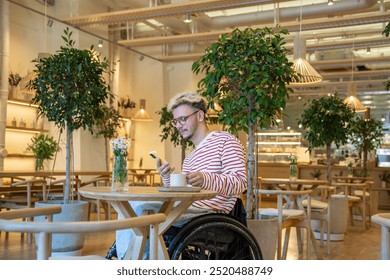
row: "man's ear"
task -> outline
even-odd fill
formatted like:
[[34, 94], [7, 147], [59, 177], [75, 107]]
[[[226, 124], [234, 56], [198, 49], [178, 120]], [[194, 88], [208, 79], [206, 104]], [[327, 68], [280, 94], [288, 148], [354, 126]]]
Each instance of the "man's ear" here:
[[201, 110], [198, 112], [200, 113], [199, 116], [199, 120], [200, 122], [204, 122], [205, 120], [205, 112]]

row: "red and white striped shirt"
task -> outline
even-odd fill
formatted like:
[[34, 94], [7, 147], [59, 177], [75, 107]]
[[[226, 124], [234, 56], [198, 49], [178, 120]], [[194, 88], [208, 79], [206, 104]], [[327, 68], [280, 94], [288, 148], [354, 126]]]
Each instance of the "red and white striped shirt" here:
[[212, 131], [203, 140], [185, 159], [183, 163], [182, 172], [186, 174], [192, 172], [200, 171], [204, 177], [203, 189], [212, 190], [218, 192], [218, 195], [211, 199], [195, 201], [192, 205], [220, 212], [229, 213], [234, 206], [238, 195], [247, 189], [247, 182], [244, 150], [242, 145], [236, 137], [225, 131]]

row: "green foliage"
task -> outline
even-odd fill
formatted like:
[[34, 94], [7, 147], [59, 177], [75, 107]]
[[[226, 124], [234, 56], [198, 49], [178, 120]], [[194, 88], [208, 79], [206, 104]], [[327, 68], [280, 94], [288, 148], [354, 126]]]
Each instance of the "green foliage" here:
[[28, 144], [28, 146], [27, 150], [32, 152], [34, 154], [35, 158], [46, 159], [52, 159], [55, 153], [58, 149], [58, 144], [56, 140], [51, 136], [44, 134], [39, 134], [39, 135], [32, 138], [31, 139], [32, 144]]
[[386, 182], [386, 183], [390, 183], [390, 173], [389, 173], [385, 171], [384, 173], [379, 175], [380, 180]]
[[62, 38], [65, 44], [54, 54], [48, 57], [34, 60], [35, 64], [34, 72], [36, 75], [29, 85], [30, 89], [35, 91], [35, 95], [31, 102], [38, 105], [37, 110], [38, 115], [46, 118], [62, 130], [66, 129], [66, 186], [64, 190], [64, 203], [68, 203], [70, 196], [71, 148], [71, 136], [74, 131], [80, 128], [87, 129], [93, 134], [98, 123], [107, 116], [105, 112], [106, 102], [111, 95], [109, 86], [105, 81], [104, 74], [111, 74], [109, 62], [105, 57], [101, 62], [99, 56], [92, 46], [89, 50], [79, 50], [74, 47], [75, 42], [72, 38], [72, 33], [67, 27]]
[[[257, 181], [254, 156], [254, 146], [255, 140], [254, 133], [256, 126], [263, 127], [276, 123], [274, 116], [286, 107], [286, 98], [294, 91], [288, 85], [299, 78], [293, 68], [293, 63], [288, 61], [287, 52], [283, 36], [288, 34], [288, 31], [278, 26], [274, 29], [265, 27], [261, 29], [254, 29], [248, 28], [244, 30], [235, 29], [229, 34], [222, 34], [217, 41], [208, 48], [203, 56], [193, 63], [192, 71], [196, 74], [204, 73], [204, 77], [198, 82], [198, 92], [209, 100], [209, 105], [217, 114], [219, 123], [225, 126], [231, 133], [236, 134], [242, 130], [248, 134], [248, 143], [247, 172], [248, 176], [247, 209], [248, 219], [253, 218], [255, 207], [255, 195], [253, 191]], [[216, 109], [217, 102], [221, 109]]]
[[382, 33], [384, 35], [387, 37], [389, 37], [390, 31], [390, 21], [386, 26]]
[[305, 108], [299, 122], [304, 130], [304, 137], [308, 142], [310, 150], [316, 147], [322, 147], [333, 143], [338, 147], [341, 145], [346, 144], [348, 139], [351, 122], [354, 116], [354, 112], [338, 97], [336, 96], [322, 97], [318, 99], [314, 99], [305, 104]]
[[351, 143], [356, 146], [360, 153], [361, 152], [365, 151], [369, 152], [374, 150], [379, 147], [380, 147], [382, 138], [384, 135], [383, 130], [383, 126], [382, 122], [374, 119], [367, 119], [356, 117], [351, 123], [351, 127], [350, 131], [351, 135]]
[[194, 146], [192, 142], [190, 141], [184, 140], [176, 128], [172, 123], [173, 118], [173, 114], [169, 111], [168, 112], [167, 106], [164, 106], [161, 110], [156, 112], [157, 114], [161, 116], [160, 118], [160, 122], [159, 126], [162, 127], [162, 134], [160, 134], [161, 140], [162, 141], [169, 139], [172, 143], [174, 147], [181, 145], [184, 150], [188, 147], [192, 147]]
[[66, 127], [72, 132], [80, 128], [87, 129], [92, 133], [96, 120], [105, 116], [102, 107], [106, 102], [109, 96], [109, 87], [106, 83], [102, 75], [109, 72], [109, 63], [106, 58], [101, 62], [92, 45], [90, 50], [81, 50], [74, 48], [75, 42], [71, 39], [72, 33], [67, 27], [62, 37], [65, 43], [56, 53], [46, 58], [35, 60], [36, 63], [34, 71], [36, 75], [30, 86], [36, 93], [32, 102], [38, 105], [37, 111], [39, 115], [45, 116], [48, 120], [53, 122], [62, 129]]
[[316, 179], [320, 178], [320, 177], [322, 174], [321, 170], [317, 169], [314, 170], [314, 171], [310, 173], [313, 177], [314, 178], [318, 178]]
[[273, 116], [284, 108], [289, 94], [293, 90], [287, 86], [296, 76], [291, 64], [288, 60], [283, 35], [288, 34], [287, 30], [279, 29], [274, 30], [268, 27], [261, 29], [254, 29], [248, 28], [243, 31], [236, 29], [230, 34], [223, 34], [216, 43], [212, 44], [201, 58], [193, 63], [192, 69], [195, 74], [204, 73], [205, 77], [198, 82], [199, 92], [210, 101], [209, 106], [213, 108], [217, 101], [222, 110], [217, 111], [219, 122], [227, 126], [228, 130], [235, 134], [241, 130], [248, 132], [250, 125], [266, 126], [274, 123]]
[[22, 77], [17, 73], [14, 73], [11, 71], [8, 78], [9, 84], [11, 86], [18, 86], [21, 81], [22, 81]]
[[115, 108], [106, 106], [107, 105], [103, 105], [100, 109], [104, 112], [103, 113], [102, 117], [96, 120], [97, 131], [96, 136], [101, 136], [105, 138], [105, 139], [109, 139], [115, 137], [117, 128], [121, 125], [119, 113]]

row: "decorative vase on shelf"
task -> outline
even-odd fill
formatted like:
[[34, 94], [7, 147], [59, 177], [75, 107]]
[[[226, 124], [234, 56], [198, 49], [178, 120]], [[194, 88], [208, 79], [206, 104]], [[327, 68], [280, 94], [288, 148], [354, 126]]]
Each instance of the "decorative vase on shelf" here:
[[297, 161], [297, 157], [294, 155], [290, 155], [289, 158], [290, 165], [289, 174], [289, 178], [292, 182], [293, 181], [297, 180], [298, 174]]
[[349, 164], [348, 167], [347, 171], [348, 175], [348, 177], [353, 177], [353, 168], [351, 164]]
[[128, 191], [128, 185], [129, 187], [128, 178], [127, 159], [127, 155], [115, 155], [114, 158], [112, 173], [112, 191]]
[[39, 157], [36, 157], [35, 160], [35, 171], [43, 171], [44, 169], [44, 159]]
[[295, 163], [290, 163], [290, 177], [289, 177], [291, 181], [293, 181], [297, 180], [297, 164]]

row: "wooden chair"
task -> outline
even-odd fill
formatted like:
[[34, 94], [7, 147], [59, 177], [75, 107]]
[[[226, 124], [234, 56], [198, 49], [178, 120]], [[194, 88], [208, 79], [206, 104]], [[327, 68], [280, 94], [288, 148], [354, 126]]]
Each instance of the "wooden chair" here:
[[[83, 197], [82, 198], [82, 199], [87, 201], [90, 203], [89, 206], [89, 213], [91, 213], [91, 205], [95, 204], [97, 213], [98, 220], [100, 220], [101, 212], [101, 208], [103, 208], [105, 212], [106, 220], [110, 220], [111, 218], [111, 205], [108, 201], [104, 201], [99, 199], [91, 199]], [[87, 181], [81, 183], [81, 187], [90, 185], [97, 186], [107, 186], [111, 185], [111, 176], [107, 175], [102, 175]]]
[[[61, 212], [61, 206], [50, 206], [39, 208], [28, 208], [2, 212], [0, 214], [0, 229], [9, 232], [20, 232], [35, 233], [37, 244], [37, 260], [58, 259], [60, 258], [51, 258], [51, 235], [55, 233], [86, 233], [106, 232], [137, 227], [149, 227], [150, 255], [150, 259], [157, 259], [159, 223], [164, 222], [167, 217], [161, 213], [144, 216], [128, 218], [120, 220], [77, 222], [53, 222], [53, 215]], [[46, 222], [35, 222], [31, 221], [25, 222], [16, 219], [32, 218], [36, 216], [46, 216]], [[104, 257], [90, 256], [85, 256], [84, 259], [105, 259]], [[65, 257], [65, 259], [73, 258], [77, 259], [81, 257]]]
[[[259, 216], [277, 217], [278, 221], [278, 238], [277, 259], [286, 259], [291, 227], [295, 227], [299, 229], [303, 228], [307, 231], [306, 240], [306, 256], [309, 260], [309, 247], [310, 241], [313, 243], [316, 253], [319, 259], [319, 253], [316, 245], [316, 241], [312, 232], [310, 223], [311, 211], [311, 198], [312, 190], [291, 191], [289, 190], [271, 190], [259, 189], [256, 193], [266, 195], [273, 195], [277, 197], [277, 208], [272, 208], [258, 209]], [[283, 201], [288, 200], [290, 203], [291, 197], [300, 204], [296, 209], [286, 208]], [[300, 254], [302, 251], [302, 238], [299, 230], [297, 230], [297, 235], [298, 247]], [[282, 252], [282, 230], [286, 229], [283, 248], [283, 255]], [[307, 208], [303, 210], [302, 201], [307, 198]]]

